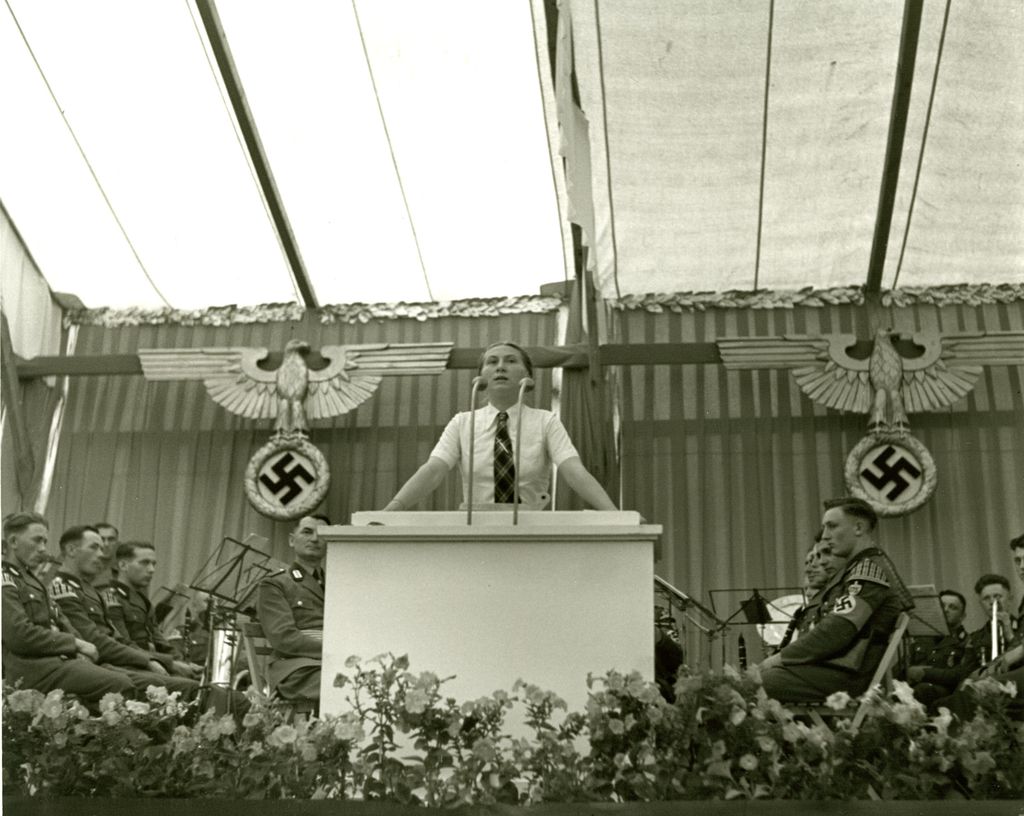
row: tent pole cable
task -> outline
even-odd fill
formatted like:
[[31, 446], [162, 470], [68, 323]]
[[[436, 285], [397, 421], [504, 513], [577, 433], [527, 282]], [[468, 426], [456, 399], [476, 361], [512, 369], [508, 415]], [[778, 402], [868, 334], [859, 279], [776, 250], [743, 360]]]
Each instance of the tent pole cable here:
[[174, 308], [154, 281], [135, 247], [94, 169], [66, 115], [28, 40], [14, 11], [10, 4], [9, 0], [5, 0], [9, 12], [17, 28], [23, 42], [40, 76], [95, 184], [117, 226], [146, 279], [162, 302], [169, 308]]
[[315, 309], [319, 304], [296, 240], [251, 111], [216, 8], [215, 0], [194, 0], [215, 59], [256, 174], [279, 241], [306, 308]]
[[759, 275], [763, 220], [767, 134], [769, 107], [769, 99], [773, 34], [774, 10], [774, 0], [770, 0], [769, 9], [765, 77], [763, 107], [759, 189], [758, 212], [753, 290], [757, 292], [759, 285]]
[[431, 288], [415, 226], [404, 186], [397, 162], [392, 141], [383, 110], [357, 7], [356, 0], [351, 0], [351, 4], [355, 23], [367, 68], [371, 84], [396, 177], [422, 273], [428, 296], [431, 301], [435, 300]]
[[[221, 73], [215, 65], [211, 54], [212, 48], [196, 16], [196, 11], [190, 0], [185, 0], [185, 4], [189, 12], [193, 27], [204, 54], [208, 68], [215, 81], [221, 102], [241, 153], [246, 158], [245, 162], [255, 189], [263, 206], [264, 213], [276, 234], [273, 216], [263, 191], [260, 179], [257, 175], [237, 119], [232, 108]], [[290, 281], [296, 302], [303, 302], [303, 297], [294, 275], [290, 275]]]
[[924, 125], [907, 216], [902, 239], [899, 257], [891, 288], [896, 289], [902, 267], [913, 214], [930, 124], [940, 67], [942, 60], [950, 10], [951, 0], [946, 1], [944, 16], [937, 50], [935, 64]]

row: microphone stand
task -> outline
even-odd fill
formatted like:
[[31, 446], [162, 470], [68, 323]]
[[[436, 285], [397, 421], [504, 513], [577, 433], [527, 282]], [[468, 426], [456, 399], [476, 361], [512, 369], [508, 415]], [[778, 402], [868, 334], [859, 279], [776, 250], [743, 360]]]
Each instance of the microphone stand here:
[[523, 431], [523, 399], [526, 390], [534, 385], [534, 381], [528, 377], [524, 377], [520, 382], [517, 405], [518, 405], [518, 424], [514, 458], [513, 512], [513, 525], [517, 526], [518, 522], [519, 505], [520, 501], [519, 492], [520, 468], [521, 461], [520, 454]]
[[475, 440], [475, 406], [476, 396], [483, 383], [482, 377], [478, 376], [473, 379], [472, 384], [469, 408], [470, 413], [469, 448], [469, 458], [467, 494], [467, 526], [472, 526], [473, 504], [474, 466]]

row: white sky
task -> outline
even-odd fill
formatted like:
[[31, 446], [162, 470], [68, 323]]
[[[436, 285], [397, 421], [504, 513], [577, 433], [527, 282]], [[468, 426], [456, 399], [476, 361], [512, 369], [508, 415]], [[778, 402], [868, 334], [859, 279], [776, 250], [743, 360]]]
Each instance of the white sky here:
[[[284, 259], [197, 31], [198, 13], [181, 2], [10, 0], [10, 6], [151, 278], [175, 308], [296, 300]], [[377, 85], [434, 298], [530, 294], [565, 275], [561, 236], [543, 116], [529, 4], [376, 0], [358, 6]], [[322, 303], [429, 299], [349, 3], [275, 3], [222, 0], [217, 7], [315, 291]], [[92, 180], [6, 8], [0, 11], [0, 73], [4, 78], [5, 127], [0, 130], [0, 196], [53, 289], [77, 294], [89, 306], [162, 306]]]

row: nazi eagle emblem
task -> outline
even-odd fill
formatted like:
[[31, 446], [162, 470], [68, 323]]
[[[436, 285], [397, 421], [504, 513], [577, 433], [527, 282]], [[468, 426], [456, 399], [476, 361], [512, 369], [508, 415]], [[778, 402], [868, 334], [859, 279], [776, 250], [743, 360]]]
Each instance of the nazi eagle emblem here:
[[940, 410], [956, 403], [972, 390], [985, 366], [1021, 364], [1024, 359], [1024, 331], [1014, 331], [943, 335], [933, 332], [917, 332], [906, 341], [892, 328], [878, 328], [868, 354], [852, 353], [865, 346], [854, 334], [839, 333], [816, 336], [796, 335], [718, 339], [717, 343], [725, 369], [790, 369], [795, 382], [812, 401], [831, 409], [868, 414], [868, 434], [848, 455], [844, 474], [850, 493], [868, 501], [881, 516], [902, 515], [920, 507], [934, 492], [937, 476], [933, 459], [923, 444], [909, 433], [911, 413]]
[[312, 347], [303, 340], [292, 339], [285, 345], [282, 362], [275, 370], [259, 365], [270, 356], [267, 348], [237, 347], [182, 349], [140, 349], [138, 353], [146, 380], [202, 380], [210, 397], [225, 409], [249, 419], [274, 420], [274, 435], [254, 454], [246, 469], [245, 484], [247, 499], [262, 514], [281, 520], [299, 518], [316, 508], [326, 494], [331, 476], [324, 456], [308, 439], [309, 421], [333, 417], [353, 410], [374, 394], [385, 375], [437, 375], [446, 369], [452, 342], [395, 344], [330, 345], [320, 348], [320, 355], [328, 365], [315, 369], [308, 365]]

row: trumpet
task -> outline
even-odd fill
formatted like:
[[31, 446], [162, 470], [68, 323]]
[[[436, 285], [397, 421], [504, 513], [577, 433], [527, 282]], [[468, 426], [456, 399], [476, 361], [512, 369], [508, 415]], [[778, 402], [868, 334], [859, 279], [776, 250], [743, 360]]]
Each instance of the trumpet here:
[[997, 598], [993, 603], [990, 625], [990, 652], [989, 659], [994, 660], [1002, 654], [1005, 649], [1005, 637], [1003, 629], [998, 618], [999, 612], [999, 602]]

